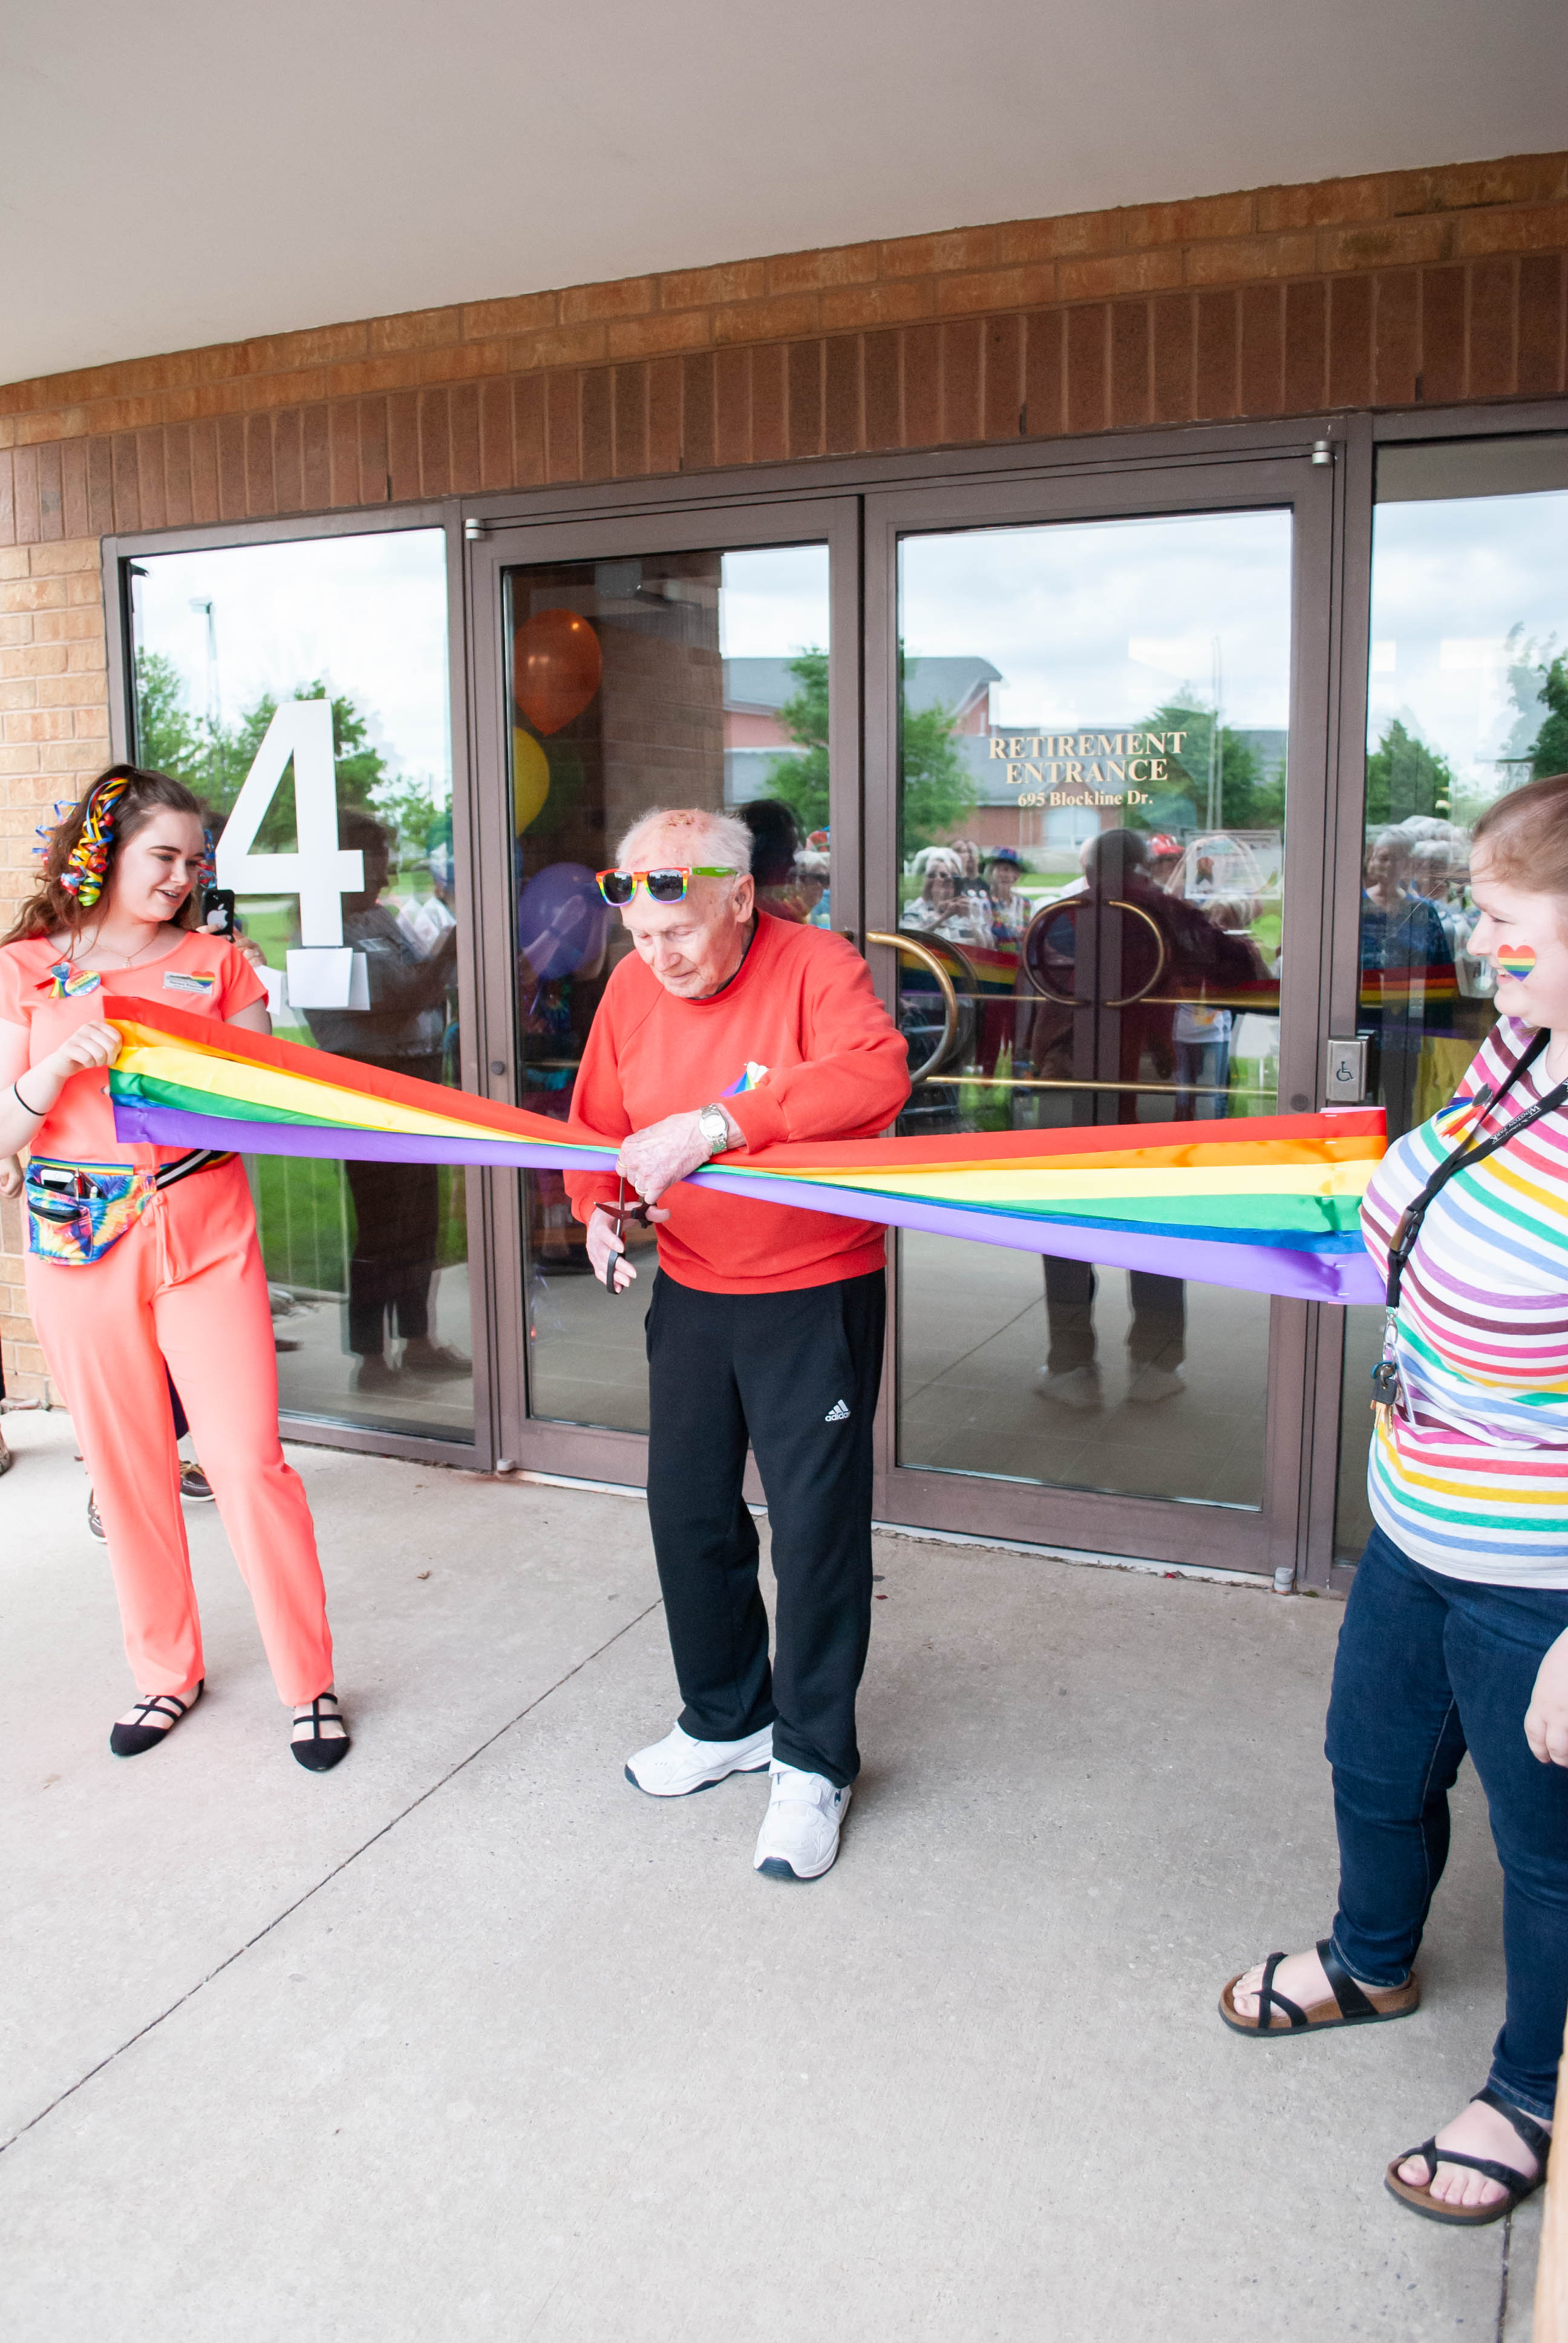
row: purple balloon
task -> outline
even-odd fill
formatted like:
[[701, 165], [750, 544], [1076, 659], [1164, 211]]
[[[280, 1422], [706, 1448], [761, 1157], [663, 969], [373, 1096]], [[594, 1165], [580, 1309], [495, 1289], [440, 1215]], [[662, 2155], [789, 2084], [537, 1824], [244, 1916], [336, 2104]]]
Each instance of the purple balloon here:
[[603, 948], [608, 914], [592, 870], [573, 862], [560, 862], [543, 869], [527, 884], [518, 905], [518, 935], [520, 949], [541, 982], [569, 975], [598, 958]]

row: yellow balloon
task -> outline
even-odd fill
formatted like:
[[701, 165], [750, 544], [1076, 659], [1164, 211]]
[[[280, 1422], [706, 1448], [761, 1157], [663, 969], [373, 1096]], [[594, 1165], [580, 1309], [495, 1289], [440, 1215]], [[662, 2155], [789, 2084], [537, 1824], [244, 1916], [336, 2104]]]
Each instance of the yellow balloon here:
[[519, 727], [513, 728], [512, 738], [515, 833], [521, 835], [538, 816], [545, 803], [550, 787], [550, 769], [544, 749], [538, 739]]

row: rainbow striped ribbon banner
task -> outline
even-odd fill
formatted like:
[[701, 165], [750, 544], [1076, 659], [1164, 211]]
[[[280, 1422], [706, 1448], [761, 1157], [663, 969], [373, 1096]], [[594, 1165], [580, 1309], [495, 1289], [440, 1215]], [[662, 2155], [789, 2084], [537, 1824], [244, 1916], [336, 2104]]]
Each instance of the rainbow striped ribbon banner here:
[[[1382, 1301], [1382, 1292], [1359, 1235], [1359, 1201], [1385, 1146], [1382, 1110], [1356, 1109], [1242, 1120], [782, 1144], [704, 1168], [692, 1178], [720, 1192], [977, 1242], [1335, 1304]], [[123, 1043], [110, 1079], [117, 1135], [123, 1143], [222, 1148], [269, 1155], [608, 1172], [618, 1143], [584, 1128], [141, 1001], [105, 1008]]]

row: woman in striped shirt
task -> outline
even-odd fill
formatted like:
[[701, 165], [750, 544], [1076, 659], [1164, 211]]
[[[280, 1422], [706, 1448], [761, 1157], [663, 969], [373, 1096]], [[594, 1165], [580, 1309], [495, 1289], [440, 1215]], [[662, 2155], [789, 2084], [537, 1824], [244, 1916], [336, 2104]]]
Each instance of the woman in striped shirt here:
[[1220, 2008], [1228, 2024], [1252, 2036], [1400, 2018], [1419, 2006], [1412, 1964], [1449, 1846], [1448, 1792], [1468, 1749], [1484, 1790], [1503, 1877], [1507, 2006], [1486, 2088], [1432, 2139], [1389, 2165], [1388, 2187], [1424, 2217], [1471, 2227], [1500, 2217], [1543, 2178], [1568, 2001], [1568, 775], [1533, 781], [1492, 807], [1474, 830], [1472, 891], [1482, 914], [1469, 948], [1497, 968], [1499, 1020], [1449, 1106], [1392, 1145], [1367, 1194], [1362, 1217], [1369, 1252], [1391, 1279], [1389, 1320], [1368, 1482], [1374, 1528], [1345, 1607], [1328, 1722], [1341, 1859], [1339, 1911], [1316, 1950], [1271, 1960], [1225, 1986]]

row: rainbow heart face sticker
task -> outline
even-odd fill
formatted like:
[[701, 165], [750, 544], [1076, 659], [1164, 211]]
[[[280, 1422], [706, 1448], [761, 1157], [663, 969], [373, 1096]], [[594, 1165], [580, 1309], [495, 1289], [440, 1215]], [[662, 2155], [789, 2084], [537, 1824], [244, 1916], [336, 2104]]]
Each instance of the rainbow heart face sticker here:
[[1500, 950], [1494, 955], [1495, 964], [1499, 973], [1522, 981], [1529, 977], [1536, 964], [1537, 956], [1534, 949], [1527, 945], [1520, 945]]

